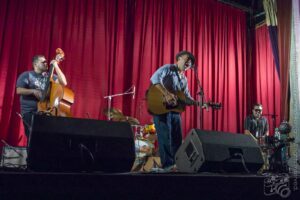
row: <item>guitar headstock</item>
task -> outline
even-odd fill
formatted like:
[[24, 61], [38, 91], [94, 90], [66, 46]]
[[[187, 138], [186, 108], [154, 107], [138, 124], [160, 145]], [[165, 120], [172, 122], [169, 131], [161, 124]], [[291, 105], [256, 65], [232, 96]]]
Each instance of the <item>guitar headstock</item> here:
[[65, 55], [64, 51], [60, 48], [57, 48], [56, 50], [56, 54], [55, 59], [58, 63], [64, 60], [65, 59]]

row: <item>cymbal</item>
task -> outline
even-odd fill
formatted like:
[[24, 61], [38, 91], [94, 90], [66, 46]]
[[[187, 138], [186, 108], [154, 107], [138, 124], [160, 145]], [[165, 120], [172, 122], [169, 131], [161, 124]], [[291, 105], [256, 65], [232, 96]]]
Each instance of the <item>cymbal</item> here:
[[131, 117], [122, 115], [123, 116], [119, 115], [117, 115], [114, 117], [113, 118], [114, 121], [119, 121], [126, 122], [126, 121], [130, 123], [128, 124], [134, 125], [138, 125], [141, 123], [135, 118]]
[[107, 117], [110, 113], [110, 117], [115, 121], [127, 121], [132, 125], [139, 125], [140, 123], [137, 119], [129, 116], [124, 116], [122, 112], [121, 111], [121, 110], [115, 108], [111, 108], [110, 110], [107, 108], [106, 107], [103, 111], [103, 112]]
[[111, 117], [115, 115], [122, 115], [123, 116], [122, 112], [121, 111], [121, 110], [114, 108], [109, 108], [111, 109], [105, 108], [103, 111], [103, 112], [107, 117], [110, 113]]
[[139, 125], [140, 123], [138, 120], [138, 119], [131, 117], [126, 117], [127, 121], [132, 125]]

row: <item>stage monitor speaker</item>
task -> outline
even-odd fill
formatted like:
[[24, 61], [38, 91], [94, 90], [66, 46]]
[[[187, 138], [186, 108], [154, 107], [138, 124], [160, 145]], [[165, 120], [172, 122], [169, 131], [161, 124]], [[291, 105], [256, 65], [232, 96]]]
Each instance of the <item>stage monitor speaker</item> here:
[[133, 133], [130, 124], [126, 122], [119, 122], [85, 119], [62, 117], [57, 117], [41, 115], [34, 115], [33, 117], [31, 133], [29, 138], [28, 165], [29, 169], [36, 171], [91, 171], [114, 172], [130, 172], [135, 159], [135, 151]]
[[263, 159], [261, 151], [258, 145], [250, 135], [238, 134], [234, 134], [222, 132], [207, 131], [195, 129], [192, 129], [189, 133], [185, 140], [176, 153], [175, 158], [177, 168], [181, 172], [193, 173], [202, 172], [256, 172], [263, 166]]

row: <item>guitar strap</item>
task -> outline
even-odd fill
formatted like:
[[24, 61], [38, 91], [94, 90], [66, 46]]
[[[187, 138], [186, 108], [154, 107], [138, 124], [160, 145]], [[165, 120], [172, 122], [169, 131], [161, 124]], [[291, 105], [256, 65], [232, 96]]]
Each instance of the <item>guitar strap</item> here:
[[175, 71], [176, 74], [180, 85], [181, 91], [184, 91], [183, 86], [183, 84], [179, 75], [178, 70], [178, 66]]

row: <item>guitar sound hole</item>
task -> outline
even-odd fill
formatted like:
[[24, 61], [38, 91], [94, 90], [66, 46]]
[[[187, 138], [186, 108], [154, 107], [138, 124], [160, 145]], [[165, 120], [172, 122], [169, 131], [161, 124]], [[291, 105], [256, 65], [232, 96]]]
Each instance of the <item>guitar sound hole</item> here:
[[173, 105], [171, 104], [167, 104], [165, 105], [166, 109], [170, 110], [168, 109], [173, 109], [177, 108], [178, 105], [177, 104]]

